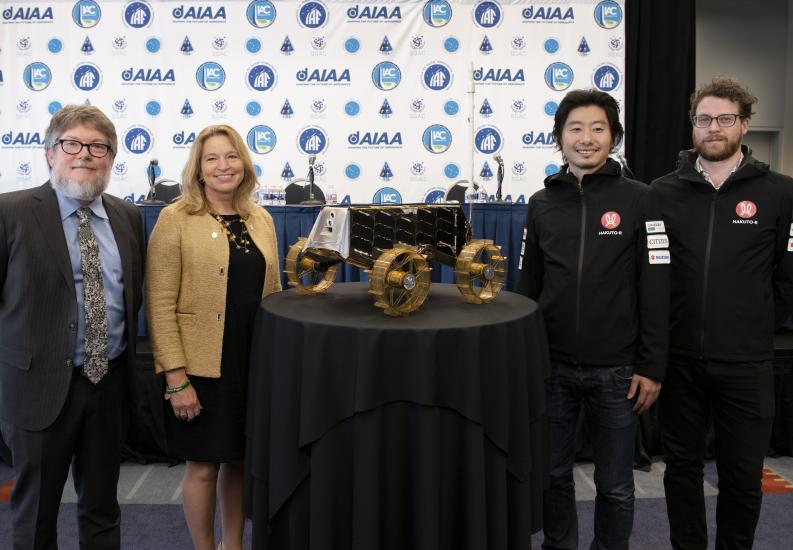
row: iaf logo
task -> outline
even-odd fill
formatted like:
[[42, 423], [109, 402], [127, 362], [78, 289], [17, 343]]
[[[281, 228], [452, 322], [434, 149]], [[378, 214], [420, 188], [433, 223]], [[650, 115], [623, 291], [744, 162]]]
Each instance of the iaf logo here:
[[138, 155], [147, 153], [151, 149], [153, 142], [152, 134], [148, 129], [142, 126], [132, 126], [124, 132], [123, 141], [125, 150], [129, 153]]
[[450, 4], [445, 0], [430, 0], [423, 6], [422, 15], [425, 22], [428, 25], [435, 28], [442, 27], [449, 23], [452, 17], [452, 9]]
[[501, 23], [502, 15], [501, 8], [497, 2], [490, 0], [484, 0], [476, 5], [473, 11], [473, 17], [476, 24], [481, 27], [486, 28], [492, 28], [497, 26]]
[[561, 62], [554, 62], [546, 68], [545, 75], [544, 74], [545, 81], [549, 88], [556, 91], [563, 91], [570, 87], [573, 83], [574, 73], [571, 67], [565, 63]]
[[310, 126], [303, 129], [299, 134], [297, 140], [298, 147], [303, 153], [311, 155], [320, 154], [326, 150], [328, 143], [327, 135], [323, 129], [315, 126]]
[[221, 65], [215, 62], [205, 62], [199, 66], [196, 72], [196, 81], [201, 88], [208, 91], [214, 91], [222, 87], [225, 81], [225, 71]]
[[251, 66], [247, 71], [246, 80], [249, 88], [255, 91], [266, 91], [271, 89], [276, 85], [277, 79], [275, 70], [268, 63], [258, 63]]
[[277, 140], [276, 134], [269, 126], [263, 125], [257, 125], [249, 130], [246, 141], [248, 146], [251, 151], [257, 154], [265, 154], [269, 153], [275, 148]]
[[593, 72], [592, 81], [593, 86], [599, 90], [607, 93], [616, 90], [620, 86], [622, 79], [621, 74], [618, 68], [611, 64], [607, 63], [599, 65]]
[[314, 29], [322, 27], [327, 23], [328, 15], [328, 11], [324, 4], [316, 0], [311, 0], [300, 5], [297, 15], [299, 23], [304, 27], [311, 29]]
[[390, 91], [397, 87], [401, 81], [401, 70], [394, 62], [386, 61], [376, 64], [372, 72], [372, 81], [377, 88], [384, 91]]
[[268, 0], [257, 0], [250, 2], [246, 10], [246, 16], [249, 23], [256, 28], [266, 28], [272, 25], [276, 18], [277, 12], [273, 3]]
[[426, 193], [424, 197], [424, 203], [431, 204], [440, 204], [445, 203], [446, 190], [440, 188], [430, 188]]
[[33, 91], [41, 91], [47, 88], [50, 84], [52, 79], [51, 70], [46, 64], [39, 62], [35, 62], [26, 66], [23, 72], [23, 81], [28, 88]]
[[439, 124], [433, 124], [425, 129], [422, 136], [422, 142], [426, 150], [434, 154], [440, 154], [445, 152], [450, 148], [452, 141], [452, 135], [448, 128]]
[[132, 28], [138, 29], [146, 27], [150, 25], [153, 19], [153, 14], [152, 9], [148, 3], [140, 0], [136, 0], [126, 4], [123, 11], [123, 17], [125, 24]]
[[83, 0], [76, 2], [72, 9], [72, 18], [75, 24], [82, 28], [91, 28], [97, 25], [101, 18], [101, 9], [98, 3], [92, 0]]
[[501, 149], [503, 143], [503, 139], [499, 130], [493, 126], [484, 126], [477, 131], [474, 137], [475, 148], [482, 154], [493, 154], [497, 152]]
[[422, 80], [425, 88], [435, 91], [440, 91], [448, 88], [451, 84], [453, 79], [451, 69], [444, 63], [440, 62], [436, 62], [425, 67], [422, 74]]
[[102, 81], [102, 76], [100, 70], [96, 65], [89, 63], [84, 63], [76, 66], [72, 74], [72, 81], [74, 86], [81, 91], [92, 91], [99, 87]]
[[601, 28], [608, 29], [613, 29], [621, 24], [623, 17], [622, 7], [615, 1], [611, 0], [604, 0], [597, 4], [594, 11], [594, 17], [596, 22]]

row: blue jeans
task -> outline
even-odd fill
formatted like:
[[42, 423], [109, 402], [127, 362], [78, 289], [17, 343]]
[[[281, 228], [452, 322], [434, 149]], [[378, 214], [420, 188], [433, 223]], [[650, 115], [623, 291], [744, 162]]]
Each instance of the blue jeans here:
[[634, 498], [633, 463], [637, 415], [632, 411], [635, 399], [626, 399], [633, 373], [633, 366], [602, 367], [588, 365], [584, 366], [554, 361], [551, 378], [547, 386], [548, 413], [550, 429], [550, 486], [544, 495], [544, 534], [543, 549], [578, 550], [578, 530], [573, 473], [577, 421], [583, 404], [594, 453], [596, 496], [594, 523], [594, 539], [589, 548], [593, 550], [609, 550], [628, 549], [633, 522]]

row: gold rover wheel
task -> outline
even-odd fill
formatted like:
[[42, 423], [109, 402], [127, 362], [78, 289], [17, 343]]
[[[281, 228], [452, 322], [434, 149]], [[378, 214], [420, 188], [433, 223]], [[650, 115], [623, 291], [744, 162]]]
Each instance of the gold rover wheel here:
[[369, 292], [375, 299], [375, 306], [382, 308], [387, 315], [394, 316], [404, 316], [418, 309], [425, 300], [429, 290], [431, 269], [425, 257], [420, 254], [416, 249], [408, 246], [399, 246], [381, 254], [375, 262], [371, 270], [367, 270], [370, 278], [370, 288]]
[[291, 246], [285, 260], [285, 272], [288, 278], [288, 284], [295, 287], [298, 293], [312, 295], [324, 293], [333, 283], [338, 269], [338, 264], [333, 264], [324, 270], [320, 270], [320, 263], [304, 255], [303, 249], [307, 239], [301, 236], [296, 243]]
[[504, 285], [505, 276], [506, 258], [501, 255], [501, 249], [490, 240], [473, 240], [466, 245], [460, 253], [455, 264], [455, 282], [462, 295], [468, 302], [479, 304], [489, 302], [496, 298]]

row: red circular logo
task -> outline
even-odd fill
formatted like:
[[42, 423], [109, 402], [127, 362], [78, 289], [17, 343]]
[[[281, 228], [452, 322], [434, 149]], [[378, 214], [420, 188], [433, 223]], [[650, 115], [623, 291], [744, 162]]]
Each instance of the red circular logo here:
[[601, 222], [602, 226], [606, 229], [616, 229], [620, 224], [621, 220], [620, 216], [616, 211], [610, 211], [603, 214], [601, 218]]
[[751, 218], [755, 216], [757, 212], [757, 206], [753, 202], [744, 200], [738, 203], [736, 207], [736, 214], [741, 218], [746, 219]]

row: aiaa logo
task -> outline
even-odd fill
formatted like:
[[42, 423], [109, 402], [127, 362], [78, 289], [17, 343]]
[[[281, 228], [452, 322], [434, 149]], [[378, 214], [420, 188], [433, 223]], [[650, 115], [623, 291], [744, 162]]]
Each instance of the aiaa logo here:
[[196, 136], [195, 132], [186, 132], [182, 130], [173, 134], [172, 139], [175, 148], [186, 148], [190, 146], [195, 140]]
[[25, 7], [8, 7], [3, 10], [2, 15], [4, 21], [14, 23], [53, 22], [53, 12], [51, 6], [45, 9]]
[[312, 69], [304, 68], [296, 72], [296, 79], [299, 84], [350, 84], [350, 74], [349, 69], [345, 69], [337, 71], [336, 69]]
[[522, 68], [516, 70], [507, 68], [492, 68], [486, 69], [479, 67], [473, 71], [473, 77], [476, 82], [484, 84], [519, 84], [525, 82], [525, 76]]
[[443, 153], [450, 148], [452, 141], [452, 135], [448, 128], [439, 124], [433, 124], [424, 130], [422, 137], [422, 142], [426, 150], [434, 154], [438, 154]]
[[74, 86], [81, 91], [92, 91], [100, 86], [102, 79], [101, 73], [99, 69], [95, 64], [85, 63], [76, 66], [72, 74], [72, 81]]
[[452, 73], [450, 68], [444, 63], [440, 62], [436, 62], [425, 67], [422, 74], [422, 80], [426, 88], [436, 91], [444, 90], [450, 86], [452, 82]]
[[402, 199], [401, 194], [396, 189], [389, 187], [384, 187], [377, 190], [373, 197], [372, 202], [374, 204], [402, 204]]
[[379, 89], [386, 91], [392, 90], [398, 86], [401, 80], [401, 71], [397, 65], [389, 60], [376, 64], [372, 72], [372, 80], [375, 86]]
[[175, 76], [174, 69], [166, 69], [136, 68], [131, 67], [122, 71], [122, 82], [128, 84], [175, 84]]
[[250, 2], [246, 10], [246, 16], [249, 23], [255, 27], [260, 28], [266, 28], [272, 25], [276, 18], [277, 13], [274, 5], [268, 0], [257, 0]]
[[347, 141], [350, 149], [371, 149], [394, 148], [401, 148], [403, 144], [401, 132], [389, 134], [388, 132], [367, 132], [355, 131], [348, 135]]
[[430, 0], [423, 6], [422, 15], [425, 23], [432, 27], [442, 27], [449, 23], [452, 17], [452, 9], [449, 3], [445, 0]]
[[151, 132], [146, 128], [142, 126], [132, 126], [124, 132], [123, 141], [125, 149], [128, 153], [139, 155], [146, 153], [151, 149], [153, 141]]
[[619, 214], [615, 211], [608, 211], [601, 216], [601, 224], [604, 229], [611, 230], [615, 229], [619, 226], [621, 222], [621, 218]]
[[364, 22], [368, 21], [377, 22], [401, 22], [401, 10], [399, 6], [390, 8], [386, 6], [375, 6], [367, 5], [362, 7], [356, 4], [355, 6], [348, 8], [347, 13], [348, 19], [353, 22]]
[[43, 145], [43, 136], [37, 132], [15, 132], [11, 131], [2, 135], [2, 143], [4, 146], [16, 148], [22, 148], [39, 147]]
[[498, 129], [493, 126], [484, 126], [477, 131], [474, 137], [475, 146], [478, 151], [483, 154], [493, 154], [500, 150], [503, 142], [501, 134]]
[[141, 0], [137, 0], [128, 3], [125, 7], [123, 13], [124, 22], [129, 26], [137, 29], [146, 27], [151, 24], [153, 17], [153, 13], [151, 8], [147, 2]]
[[738, 216], [743, 219], [747, 219], [751, 218], [755, 216], [757, 212], [757, 208], [756, 204], [751, 201], [744, 200], [737, 203], [735, 211]]
[[614, 29], [621, 23], [623, 15], [621, 6], [616, 1], [610, 0], [604, 0], [596, 5], [594, 13], [595, 20], [599, 26], [605, 29]]
[[307, 154], [320, 154], [326, 149], [328, 144], [327, 135], [323, 129], [314, 126], [310, 126], [302, 129], [298, 136], [298, 146], [300, 150]]
[[532, 6], [528, 6], [521, 11], [524, 22], [560, 22], [569, 23], [574, 21], [574, 12], [571, 6], [564, 12], [561, 7], [542, 6], [538, 7]]
[[175, 21], [180, 22], [226, 22], [226, 14], [225, 7], [221, 6], [214, 9], [212, 6], [188, 6], [180, 5], [172, 10], [172, 15]]
[[522, 141], [524, 148], [533, 148], [550, 147], [556, 144], [552, 132], [538, 132], [530, 131], [523, 134]]
[[545, 72], [545, 82], [551, 90], [561, 91], [565, 90], [571, 86], [573, 81], [574, 75], [572, 68], [567, 64], [560, 62], [555, 62], [548, 66]]
[[28, 88], [33, 91], [41, 91], [47, 88], [51, 82], [52, 77], [50, 69], [46, 64], [39, 62], [34, 62], [25, 67], [23, 74], [23, 80]]
[[312, 29], [319, 28], [325, 25], [327, 21], [328, 15], [327, 9], [324, 4], [316, 0], [311, 0], [302, 4], [301, 5], [298, 10], [298, 19], [300, 24], [305, 27]]
[[266, 154], [272, 151], [275, 147], [277, 140], [276, 134], [269, 126], [263, 125], [257, 125], [249, 130], [246, 141], [249, 148], [252, 152], [259, 154]]
[[101, 9], [97, 2], [90, 0], [83, 0], [76, 2], [72, 10], [72, 18], [75, 24], [83, 28], [91, 28], [97, 25], [101, 18]]
[[593, 72], [592, 81], [594, 87], [604, 92], [611, 92], [617, 89], [621, 83], [621, 73], [614, 65], [607, 63], [598, 66]]
[[255, 91], [266, 91], [272, 89], [275, 85], [277, 81], [276, 71], [267, 63], [258, 63], [251, 66], [248, 70], [246, 76], [246, 81], [249, 88]]
[[221, 65], [215, 62], [206, 62], [199, 66], [196, 72], [196, 79], [199, 86], [203, 89], [209, 91], [214, 91], [222, 87], [225, 81], [225, 71]]
[[498, 26], [500, 24], [502, 15], [499, 4], [491, 0], [484, 0], [476, 5], [473, 11], [474, 20], [476, 24], [484, 28], [490, 28]]

